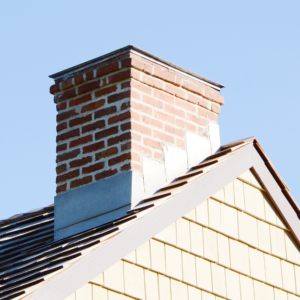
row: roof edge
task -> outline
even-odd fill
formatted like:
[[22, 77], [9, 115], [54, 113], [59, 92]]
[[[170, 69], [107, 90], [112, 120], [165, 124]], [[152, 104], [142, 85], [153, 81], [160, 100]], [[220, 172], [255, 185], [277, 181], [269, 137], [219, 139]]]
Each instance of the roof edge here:
[[126, 53], [131, 51], [140, 54], [149, 59], [154, 60], [178, 71], [186, 74], [211, 85], [219, 89], [224, 88], [225, 86], [209, 79], [188, 70], [163, 59], [141, 49], [132, 45], [129, 45], [103, 55], [93, 59], [58, 72], [51, 75], [49, 77], [55, 80], [67, 75], [83, 69], [93, 65], [97, 63], [105, 61], [118, 55]]

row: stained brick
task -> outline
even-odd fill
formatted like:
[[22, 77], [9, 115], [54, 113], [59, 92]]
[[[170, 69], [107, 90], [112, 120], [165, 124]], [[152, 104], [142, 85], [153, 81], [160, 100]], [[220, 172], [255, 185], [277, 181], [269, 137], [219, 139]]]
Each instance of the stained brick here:
[[97, 81], [90, 82], [82, 85], [78, 87], [78, 94], [81, 94], [86, 93], [95, 89], [99, 87], [100, 86], [100, 82], [99, 80], [95, 80]]
[[115, 85], [111, 86], [108, 87], [104, 88], [103, 88], [99, 90], [95, 91], [95, 96], [96, 98], [112, 93], [116, 91], [117, 90], [117, 86]]
[[88, 163], [92, 162], [92, 156], [88, 156], [77, 160], [72, 160], [74, 161], [69, 162], [69, 165], [71, 168], [80, 167]]
[[184, 137], [185, 136], [185, 132], [184, 131], [173, 126], [171, 126], [167, 124], [165, 126], [165, 130], [170, 133], [174, 134], [180, 137]]
[[75, 109], [71, 110], [70, 110], [66, 112], [60, 113], [56, 116], [57, 122], [59, 122], [63, 120], [67, 119], [73, 116], [77, 116], [78, 114], [75, 110]]
[[207, 124], [207, 120], [192, 114], [189, 114], [188, 112], [187, 117], [188, 119], [202, 126], [206, 126]]
[[99, 152], [95, 154], [95, 160], [100, 160], [100, 159], [114, 155], [118, 153], [118, 151], [117, 147], [114, 147], [107, 149], [103, 151]]
[[130, 91], [128, 90], [129, 91], [120, 92], [122, 93], [115, 94], [108, 96], [108, 103], [113, 103], [130, 97]]
[[79, 176], [79, 170], [77, 169], [72, 171], [71, 171], [65, 174], [57, 176], [56, 179], [56, 183], [58, 183], [63, 182], [70, 179], [75, 178]]
[[66, 129], [67, 127], [67, 122], [63, 122], [65, 123], [58, 124], [56, 127], [56, 131], [59, 132]]
[[105, 100], [103, 99], [100, 100], [89, 104], [88, 104], [82, 107], [81, 112], [82, 113], [93, 110], [97, 109], [101, 107], [105, 104]]
[[88, 95], [85, 95], [76, 99], [70, 101], [69, 105], [70, 107], [78, 105], [92, 100], [92, 95], [90, 94], [86, 94]]
[[130, 132], [125, 132], [127, 133], [124, 133], [118, 136], [108, 139], [107, 144], [109, 146], [111, 146], [119, 143], [130, 139], [131, 135]]
[[[95, 111], [94, 114], [95, 119], [99, 118], [103, 118], [101, 117], [112, 114], [116, 112], [117, 112], [117, 110], [116, 106], [111, 106], [109, 107]], [[109, 122], [108, 124], [110, 124]]]
[[118, 133], [118, 126], [114, 126], [114, 127], [109, 128], [98, 132], [96, 133], [95, 134], [95, 139], [98, 140]]
[[62, 155], [57, 155], [56, 161], [57, 163], [63, 161], [77, 157], [80, 153], [80, 149], [75, 149], [75, 150], [61, 154]]
[[67, 165], [65, 164], [63, 164], [56, 167], [56, 173], [59, 174], [65, 172], [67, 168]]
[[88, 176], [86, 177], [72, 181], [71, 180], [70, 186], [71, 188], [75, 188], [81, 186], [92, 182], [92, 176]]
[[57, 103], [64, 100], [72, 98], [76, 96], [76, 91], [75, 89], [71, 89], [66, 91], [62, 94], [56, 95], [54, 98], [54, 102]]
[[84, 154], [87, 153], [99, 150], [100, 149], [104, 148], [105, 144], [104, 146], [104, 141], [101, 141], [96, 143], [83, 147], [83, 152]]
[[79, 136], [79, 129], [76, 129], [69, 131], [59, 135], [57, 135], [56, 140], [56, 142], [60, 142], [59, 141], [68, 139], [74, 137]]
[[95, 175], [95, 180], [101, 180], [101, 179], [109, 177], [114, 175], [118, 172], [117, 169], [110, 169], [112, 170], [107, 170], [102, 172]]
[[105, 127], [105, 120], [100, 120], [96, 122], [91, 124], [86, 125], [82, 127], [82, 133], [84, 133], [98, 129]]
[[113, 166], [114, 165], [130, 159], [131, 157], [131, 153], [127, 153], [123, 154], [119, 156], [113, 158], [108, 161], [108, 165], [111, 166]]
[[104, 163], [103, 162], [99, 162], [99, 163], [94, 164], [87, 167], [85, 167], [82, 169], [82, 173], [85, 174], [90, 173], [103, 169], [104, 165]]
[[80, 145], [85, 144], [92, 141], [92, 135], [87, 135], [89, 136], [85, 136], [77, 139], [70, 142], [69, 147], [72, 148]]
[[103, 76], [107, 74], [118, 70], [119, 69], [118, 64], [118, 62], [115, 62], [111, 64], [101, 68], [97, 69], [97, 74], [96, 76], [98, 77]]

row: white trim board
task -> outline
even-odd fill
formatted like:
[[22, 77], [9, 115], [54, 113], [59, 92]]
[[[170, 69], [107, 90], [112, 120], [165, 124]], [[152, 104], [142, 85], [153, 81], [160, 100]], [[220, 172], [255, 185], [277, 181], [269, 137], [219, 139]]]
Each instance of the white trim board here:
[[272, 175], [252, 143], [241, 149], [203, 176], [198, 179], [190, 186], [183, 190], [160, 206], [146, 214], [144, 217], [133, 223], [117, 235], [104, 243], [104, 244], [74, 263], [70, 267], [42, 285], [31, 294], [25, 298], [29, 300], [62, 300], [104, 271], [148, 240], [157, 234], [187, 213], [207, 199], [247, 170], [253, 168], [260, 179], [285, 220], [288, 224], [298, 242], [300, 239], [300, 221], [291, 205]]

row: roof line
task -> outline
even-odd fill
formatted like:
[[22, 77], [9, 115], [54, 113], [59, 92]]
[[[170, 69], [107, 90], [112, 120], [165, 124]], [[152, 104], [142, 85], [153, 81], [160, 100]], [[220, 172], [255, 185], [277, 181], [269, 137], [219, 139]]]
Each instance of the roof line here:
[[117, 56], [131, 51], [142, 55], [145, 57], [158, 62], [188, 75], [211, 85], [219, 89], [224, 88], [225, 86], [209, 79], [199, 75], [186, 69], [181, 67], [154, 55], [139, 48], [132, 45], [127, 46], [119, 49], [85, 62], [66, 69], [62, 71], [55, 73], [49, 76], [51, 78], [55, 80], [86, 68], [96, 64], [110, 59]]

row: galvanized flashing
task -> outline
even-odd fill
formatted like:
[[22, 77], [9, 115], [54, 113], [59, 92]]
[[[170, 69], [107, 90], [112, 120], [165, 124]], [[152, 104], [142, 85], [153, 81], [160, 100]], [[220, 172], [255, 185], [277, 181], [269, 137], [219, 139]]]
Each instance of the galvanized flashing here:
[[73, 67], [64, 70], [53, 74], [48, 77], [56, 80], [62, 77], [72, 77], [71, 75], [75, 72], [77, 72], [84, 69], [100, 63], [115, 57], [126, 53], [131, 51], [135, 53], [140, 54], [145, 57], [155, 61], [155, 62], [159, 63], [176, 70], [187, 75], [211, 85], [219, 90], [225, 87], [224, 85], [218, 83], [197, 74], [174, 64], [161, 58], [132, 45], [127, 46], [119, 49], [96, 58], [77, 65]]

